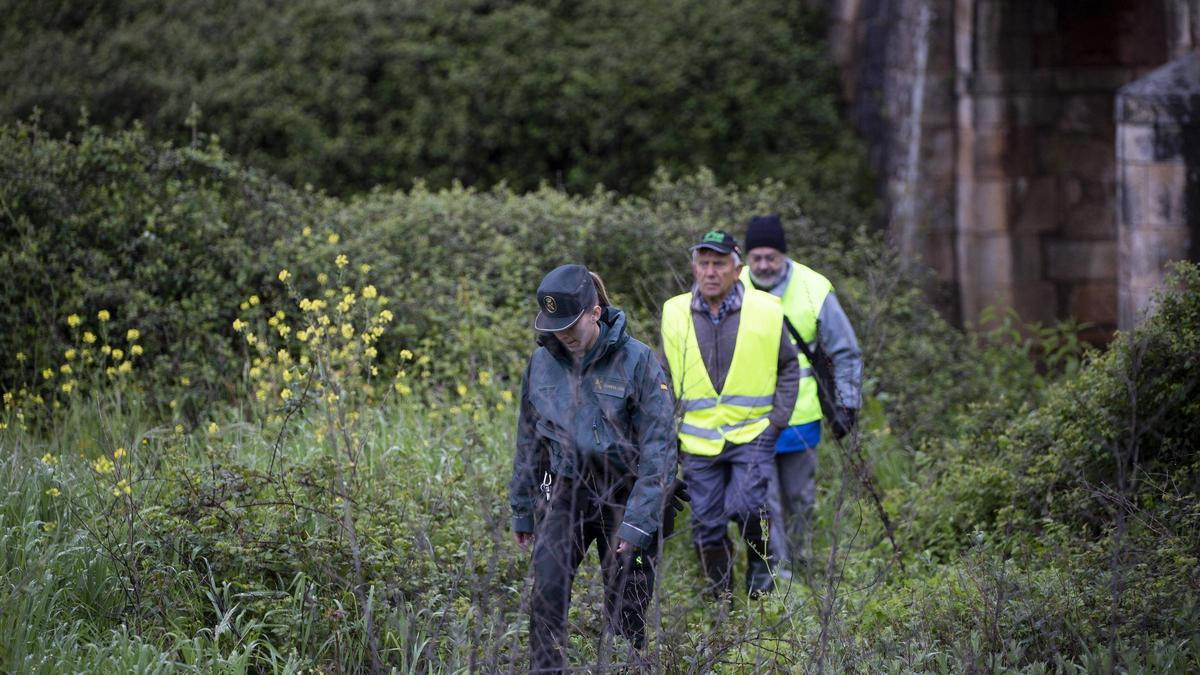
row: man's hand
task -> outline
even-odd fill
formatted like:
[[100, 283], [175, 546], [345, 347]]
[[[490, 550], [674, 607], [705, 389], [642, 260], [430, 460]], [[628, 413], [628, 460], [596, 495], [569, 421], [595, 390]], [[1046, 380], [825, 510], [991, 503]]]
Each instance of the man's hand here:
[[621, 556], [628, 554], [632, 554], [635, 550], [634, 546], [620, 537], [616, 538], [617, 543], [614, 551], [616, 555]]
[[837, 418], [831, 422], [831, 429], [836, 439], [840, 440], [848, 434], [852, 432], [857, 423], [857, 416], [858, 410], [854, 408], [839, 407], [837, 411]]
[[522, 548], [528, 548], [530, 544], [534, 541], [535, 537], [534, 533], [530, 532], [514, 532], [514, 535], [517, 542]]

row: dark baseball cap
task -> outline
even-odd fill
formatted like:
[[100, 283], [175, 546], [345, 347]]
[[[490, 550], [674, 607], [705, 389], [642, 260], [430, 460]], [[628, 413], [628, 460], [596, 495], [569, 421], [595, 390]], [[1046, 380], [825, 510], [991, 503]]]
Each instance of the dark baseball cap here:
[[740, 257], [741, 251], [735, 238], [730, 234], [723, 230], [711, 230], [702, 235], [698, 243], [688, 250], [693, 251], [700, 249], [709, 249], [724, 254], [737, 253]]
[[540, 310], [534, 322], [534, 328], [539, 331], [550, 332], [566, 330], [575, 324], [584, 313], [597, 305], [597, 292], [589, 271], [583, 265], [567, 264], [556, 268], [545, 276], [537, 288], [537, 300]]

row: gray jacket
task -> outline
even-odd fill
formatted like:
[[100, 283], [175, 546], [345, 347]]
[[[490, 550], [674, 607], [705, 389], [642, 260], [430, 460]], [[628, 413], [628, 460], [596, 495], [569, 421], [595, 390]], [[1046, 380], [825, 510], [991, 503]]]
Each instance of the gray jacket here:
[[[861, 384], [863, 369], [862, 354], [853, 328], [832, 288], [822, 300], [817, 318], [817, 336], [810, 349], [820, 348], [830, 359], [837, 387], [837, 404], [844, 407], [858, 409], [861, 405]], [[759, 289], [782, 298], [791, 281], [792, 262], [789, 258], [785, 276], [771, 289]]]
[[[714, 387], [718, 393], [722, 390], [732, 361], [741, 315], [741, 299], [744, 289], [739, 280], [729, 293], [736, 294], [735, 302], [724, 318], [715, 324], [709, 315], [707, 305], [694, 288], [691, 308], [693, 324], [702, 359]], [[777, 378], [773, 408], [768, 417], [771, 426], [766, 433], [774, 434], [779, 430], [787, 427], [798, 393], [800, 374], [796, 350], [785, 327], [781, 332], [779, 351], [777, 359]], [[669, 366], [664, 358], [664, 370], [667, 377], [671, 377]]]

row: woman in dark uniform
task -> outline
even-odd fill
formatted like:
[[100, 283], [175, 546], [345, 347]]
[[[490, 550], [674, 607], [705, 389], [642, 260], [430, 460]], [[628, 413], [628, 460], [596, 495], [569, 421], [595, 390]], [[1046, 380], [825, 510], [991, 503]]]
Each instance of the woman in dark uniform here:
[[573, 578], [592, 541], [596, 541], [605, 584], [607, 627], [640, 648], [645, 641], [644, 612], [651, 596], [665, 490], [673, 483], [676, 460], [672, 402], [661, 367], [652, 350], [625, 332], [625, 314], [609, 304], [602, 282], [582, 265], [564, 265], [547, 274], [537, 289], [538, 314], [533, 324], [539, 339], [524, 376], [510, 496], [515, 537], [522, 546], [533, 545], [533, 586], [530, 629], [531, 671], [556, 672], [565, 668], [566, 622]]

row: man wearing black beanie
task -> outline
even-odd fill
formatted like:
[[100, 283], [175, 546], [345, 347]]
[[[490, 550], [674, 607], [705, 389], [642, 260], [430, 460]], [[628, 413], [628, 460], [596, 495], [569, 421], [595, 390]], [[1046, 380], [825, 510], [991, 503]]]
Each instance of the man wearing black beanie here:
[[[760, 215], [748, 220], [745, 241], [748, 262], [742, 273], [743, 282], [781, 298], [787, 327], [796, 342], [801, 375], [798, 397], [788, 427], [781, 432], [775, 444], [775, 476], [769, 491], [771, 557], [800, 566], [806, 564], [811, 554], [811, 526], [815, 495], [816, 447], [821, 440], [822, 398], [833, 435], [840, 440], [854, 428], [861, 403], [862, 358], [855, 333], [827, 278], [788, 257], [784, 228], [778, 215]], [[828, 371], [831, 381], [818, 383], [818, 369]]]

